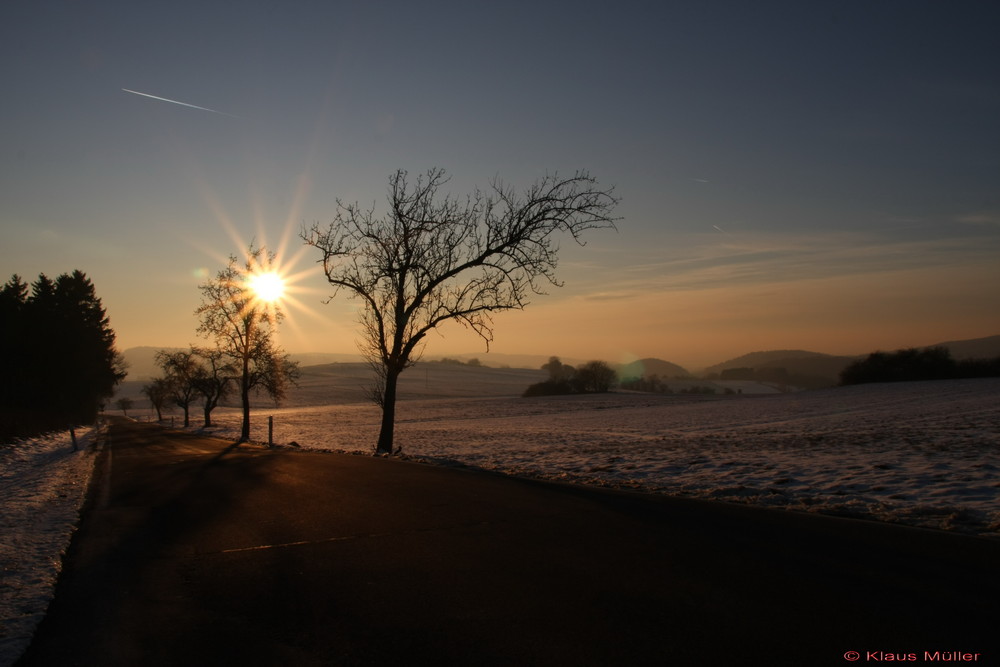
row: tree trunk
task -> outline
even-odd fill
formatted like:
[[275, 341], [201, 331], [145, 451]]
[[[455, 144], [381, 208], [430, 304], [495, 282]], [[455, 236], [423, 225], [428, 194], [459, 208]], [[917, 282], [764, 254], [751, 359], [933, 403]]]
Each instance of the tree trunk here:
[[184, 418], [184, 426], [185, 428], [189, 427], [189, 404], [183, 404]]
[[392, 454], [393, 448], [396, 394], [399, 371], [391, 369], [386, 369], [385, 383], [382, 404], [382, 422], [375, 455]]
[[211, 421], [211, 417], [210, 417], [212, 409], [206, 401], [204, 408], [204, 428], [208, 428], [212, 426]]

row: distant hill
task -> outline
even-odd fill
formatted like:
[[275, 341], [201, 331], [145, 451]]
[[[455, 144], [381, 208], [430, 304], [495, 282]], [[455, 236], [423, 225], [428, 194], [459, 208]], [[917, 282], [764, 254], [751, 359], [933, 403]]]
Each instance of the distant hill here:
[[[544, 379], [548, 375], [540, 369], [525, 369], [474, 367], [465, 365], [427, 363], [409, 369], [401, 375], [398, 388], [400, 400], [408, 400], [494, 396], [520, 396], [527, 387]], [[290, 387], [280, 407], [301, 407], [329, 405], [369, 404], [368, 388], [373, 384], [374, 373], [365, 362], [337, 362], [329, 364], [304, 366], [297, 385]], [[141, 394], [142, 385], [149, 380], [133, 379], [123, 382], [116, 390], [116, 398], [127, 397], [135, 401], [136, 411], [144, 410], [149, 414], [149, 400]], [[267, 396], [253, 396], [251, 400], [255, 410], [274, 409], [274, 404]], [[223, 404], [224, 408], [239, 406], [239, 396], [231, 396]], [[180, 414], [174, 409], [170, 409], [171, 414]], [[148, 348], [154, 351], [161, 348]]]
[[292, 360], [298, 362], [301, 367], [331, 364], [332, 363], [358, 363], [364, 358], [358, 353], [351, 354], [345, 353], [292, 353], [290, 356]]
[[1000, 335], [959, 341], [942, 342], [929, 347], [944, 347], [948, 349], [954, 359], [979, 359], [1000, 357]]
[[773, 379], [781, 378], [789, 385], [807, 388], [818, 388], [838, 384], [841, 371], [859, 357], [852, 356], [838, 356], [802, 350], [774, 350], [750, 353], [710, 367], [705, 370], [706, 375], [710, 376], [734, 369], [751, 369], [762, 378]]
[[687, 370], [676, 364], [656, 358], [645, 358], [620, 366], [616, 369], [621, 380], [636, 379], [656, 375], [662, 379], [682, 377], [690, 377], [691, 375]]
[[188, 349], [176, 347], [169, 348], [144, 346], [128, 348], [121, 353], [128, 365], [128, 372], [127, 381], [147, 381], [154, 377], [162, 375], [162, 371], [155, 363], [154, 359], [156, 352], [163, 350], [171, 352]]
[[[840, 356], [802, 350], [772, 350], [749, 353], [709, 367], [704, 370], [705, 375], [720, 374], [726, 369], [748, 368], [762, 370], [786, 369], [790, 385], [793, 378], [807, 381], [797, 386], [829, 386], [838, 383], [840, 372], [851, 362], [876, 350], [870, 350], [855, 356]], [[947, 347], [954, 359], [991, 358], [1000, 356], [1000, 335], [982, 338], [938, 343], [926, 347]], [[488, 353], [451, 354], [446, 356], [463, 360], [477, 358], [486, 366], [497, 367], [538, 369], [549, 360], [551, 355], [523, 355]], [[153, 360], [156, 351], [163, 349], [174, 351], [187, 348], [132, 347], [122, 352], [129, 365], [128, 381], [146, 381], [160, 373]], [[656, 358], [646, 358], [619, 367], [620, 377], [638, 377], [655, 374], [663, 378], [688, 377], [691, 373], [679, 365]], [[317, 353], [301, 353], [290, 355], [304, 367], [332, 363], [354, 363], [360, 360], [359, 354]], [[565, 364], [580, 366], [586, 360], [560, 358]], [[431, 356], [425, 360], [431, 361], [441, 357]]]
[[[839, 383], [840, 374], [846, 366], [876, 350], [871, 350], [855, 356], [840, 356], [802, 350], [772, 350], [749, 353], [707, 368], [703, 371], [708, 377], [732, 369], [753, 369], [759, 374], [772, 374], [778, 369], [785, 369], [788, 384], [810, 388], [833, 385]], [[945, 342], [925, 347], [947, 347], [954, 359], [982, 358], [992, 358], [1000, 356], [1000, 335], [983, 338]]]
[[[122, 353], [128, 365], [128, 381], [147, 381], [154, 377], [162, 375], [162, 371], [155, 363], [155, 353], [164, 349], [170, 352], [186, 350], [189, 348], [140, 346], [126, 349]], [[358, 363], [361, 359], [360, 354], [322, 353], [298, 353], [290, 355], [293, 361], [297, 361], [302, 367], [334, 363]]]
[[821, 359], [828, 360], [846, 360], [845, 365], [857, 357], [851, 356], [837, 356], [816, 352], [801, 350], [770, 350], [749, 353], [706, 368], [704, 373], [719, 373], [723, 370], [737, 368], [750, 368], [775, 367], [779, 364], [792, 360], [798, 363], [810, 362], [814, 363]]
[[483, 366], [495, 368], [508, 368], [537, 370], [549, 361], [552, 356], [558, 356], [562, 363], [574, 366], [579, 366], [590, 360], [569, 358], [559, 355], [550, 355], [514, 354], [488, 352], [469, 353], [438, 355], [429, 355], [421, 359], [425, 361], [437, 361], [443, 358], [457, 359], [466, 362], [472, 359], [478, 359]]

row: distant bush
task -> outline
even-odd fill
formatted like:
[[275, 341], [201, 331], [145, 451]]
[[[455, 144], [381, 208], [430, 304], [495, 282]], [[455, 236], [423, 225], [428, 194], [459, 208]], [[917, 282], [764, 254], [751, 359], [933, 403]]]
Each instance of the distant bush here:
[[576, 393], [570, 382], [547, 380], [529, 386], [521, 396], [526, 397], [547, 396], [554, 395], [563, 395]]
[[627, 390], [653, 393], [663, 393], [668, 394], [673, 393], [669, 386], [656, 374], [647, 376], [643, 376], [639, 378], [631, 378], [620, 381], [620, 387]]
[[578, 369], [571, 381], [579, 393], [606, 393], [613, 387], [617, 379], [615, 371], [606, 363], [602, 361], [590, 361]]
[[484, 367], [483, 363], [477, 358], [471, 358], [466, 361], [454, 358], [444, 357], [438, 360], [431, 360], [426, 363], [431, 363], [453, 365], [464, 365], [472, 367]]
[[610, 391], [617, 379], [616, 372], [604, 361], [591, 361], [577, 369], [561, 363], [558, 357], [551, 357], [549, 361], [540, 368], [549, 372], [549, 379], [529, 386], [523, 394], [524, 397], [589, 393], [604, 393]]
[[1000, 358], [956, 361], [951, 356], [949, 351], [941, 346], [921, 350], [913, 348], [900, 350], [893, 353], [879, 352], [871, 353], [867, 358], [854, 362], [844, 369], [840, 377], [840, 385], [848, 385], [881, 382], [919, 381], [1000, 376]]
[[724, 369], [719, 373], [711, 373], [704, 376], [705, 380], [740, 381], [753, 381], [778, 386], [782, 391], [786, 391], [789, 387], [796, 387], [806, 389], [813, 389], [829, 387], [837, 384], [839, 372], [827, 375], [810, 374], [798, 372], [790, 372], [787, 368], [779, 366], [765, 366], [760, 368], [754, 368], [744, 367], [728, 369]]
[[957, 361], [956, 364], [958, 372], [958, 377], [963, 378], [1000, 377], [1000, 357], [989, 359], [970, 359]]

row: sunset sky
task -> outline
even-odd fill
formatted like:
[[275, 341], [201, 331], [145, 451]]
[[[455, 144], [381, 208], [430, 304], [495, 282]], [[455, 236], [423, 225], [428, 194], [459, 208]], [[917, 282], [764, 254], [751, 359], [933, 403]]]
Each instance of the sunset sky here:
[[[585, 249], [565, 241], [558, 274], [566, 285], [534, 299], [526, 311], [497, 316], [493, 351], [622, 361], [652, 355], [694, 368], [762, 349], [793, 348], [848, 354], [999, 334], [1000, 328], [1000, 5], [994, 2], [503, 2], [15, 2], [0, 6], [0, 227], [0, 280], [82, 270], [93, 280], [118, 336], [118, 346], [183, 346], [196, 341], [197, 285], [253, 239], [278, 251], [284, 270], [296, 277], [281, 342], [291, 352], [355, 352], [354, 303], [341, 296], [329, 305], [316, 250], [301, 246], [300, 226], [333, 220], [336, 198], [383, 206], [388, 175], [400, 167], [416, 173], [438, 165], [451, 173], [450, 191], [461, 196], [497, 176], [521, 189], [546, 173], [585, 169], [621, 196], [619, 230], [594, 233]], [[430, 340], [427, 354], [483, 352], [482, 343], [454, 325]]]

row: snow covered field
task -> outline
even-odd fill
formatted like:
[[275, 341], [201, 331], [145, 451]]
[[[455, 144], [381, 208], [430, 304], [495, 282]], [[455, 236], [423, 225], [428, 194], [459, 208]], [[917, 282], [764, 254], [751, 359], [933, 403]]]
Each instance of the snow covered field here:
[[[396, 444], [407, 458], [437, 463], [456, 463], [513, 474], [816, 512], [825, 512], [996, 537], [1000, 531], [1000, 378], [854, 386], [788, 394], [707, 398], [681, 395], [665, 396], [633, 393], [524, 399], [517, 397], [455, 398], [402, 401], [397, 406]], [[262, 410], [255, 414], [253, 439], [267, 442], [267, 415], [273, 415], [275, 444], [297, 443], [304, 448], [370, 452], [378, 434], [379, 414], [374, 406], [355, 404]], [[235, 437], [238, 433], [238, 411], [218, 410], [216, 436]]]
[[90, 447], [96, 435], [91, 429], [77, 429], [79, 451], [74, 452], [68, 432], [17, 443], [0, 445], [0, 601], [0, 666], [10, 665], [25, 649], [51, 598], [63, 555], [77, 524], [79, 510], [84, 500], [95, 457]]

